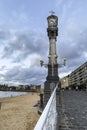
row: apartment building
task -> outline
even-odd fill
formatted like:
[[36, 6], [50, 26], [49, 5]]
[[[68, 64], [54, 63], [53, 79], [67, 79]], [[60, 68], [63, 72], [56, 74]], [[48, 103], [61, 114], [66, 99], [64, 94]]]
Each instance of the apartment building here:
[[87, 62], [86, 62], [80, 66], [75, 70], [73, 72], [72, 71], [70, 75], [69, 73], [69, 75], [62, 78], [61, 81], [61, 88], [66, 88], [72, 85], [76, 85], [79, 86], [85, 83], [87, 84]]
[[87, 62], [86, 62], [83, 64], [75, 70], [69, 75], [69, 80], [68, 78], [69, 85], [75, 85], [73, 84], [77, 85], [81, 85], [87, 82]]

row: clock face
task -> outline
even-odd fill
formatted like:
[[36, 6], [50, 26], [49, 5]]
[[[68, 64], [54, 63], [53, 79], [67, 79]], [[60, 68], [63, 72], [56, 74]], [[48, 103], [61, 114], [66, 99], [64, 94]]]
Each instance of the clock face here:
[[56, 19], [51, 18], [50, 20], [49, 18], [49, 25], [52, 26], [56, 24]]

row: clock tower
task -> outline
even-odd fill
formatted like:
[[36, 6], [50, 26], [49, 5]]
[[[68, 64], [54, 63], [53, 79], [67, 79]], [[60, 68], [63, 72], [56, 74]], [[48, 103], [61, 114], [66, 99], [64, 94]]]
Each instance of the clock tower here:
[[57, 56], [58, 58], [56, 50], [56, 44], [58, 33], [58, 17], [52, 13], [51, 15], [47, 17], [47, 21], [48, 25], [47, 29], [47, 33], [49, 40], [49, 48], [48, 63], [47, 65], [48, 69], [48, 74], [46, 78], [46, 80], [44, 84], [44, 104], [45, 106], [50, 97], [53, 90], [56, 86], [56, 85], [59, 81], [58, 73], [58, 69]]

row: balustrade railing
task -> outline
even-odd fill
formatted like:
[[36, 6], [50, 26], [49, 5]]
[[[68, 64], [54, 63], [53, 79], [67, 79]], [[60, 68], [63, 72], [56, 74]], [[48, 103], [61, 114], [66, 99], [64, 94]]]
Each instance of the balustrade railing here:
[[58, 86], [58, 84], [52, 93], [50, 98], [44, 110], [37, 123], [34, 129], [35, 130], [56, 130], [57, 122], [57, 117], [56, 102], [56, 91]]

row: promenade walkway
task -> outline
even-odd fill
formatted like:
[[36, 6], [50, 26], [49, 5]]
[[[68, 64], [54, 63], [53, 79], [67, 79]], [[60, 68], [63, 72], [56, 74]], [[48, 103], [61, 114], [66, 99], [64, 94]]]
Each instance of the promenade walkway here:
[[70, 90], [70, 91], [68, 90], [64, 90], [66, 91], [62, 91], [61, 94], [61, 106], [62, 108], [60, 112], [61, 113], [60, 116], [61, 114], [60, 118], [61, 116], [60, 121], [59, 130], [87, 130], [87, 92], [85, 91], [78, 91], [72, 90], [74, 91]]

